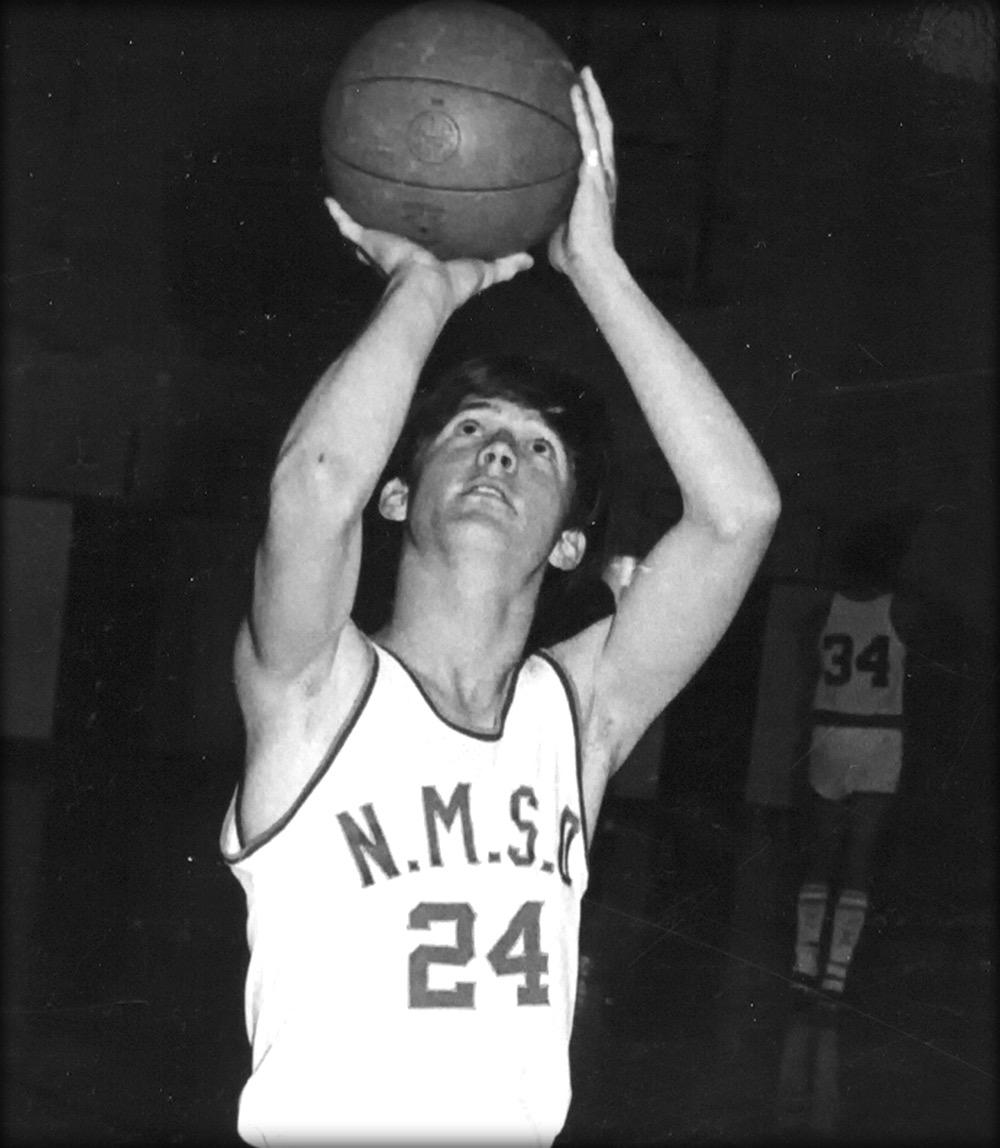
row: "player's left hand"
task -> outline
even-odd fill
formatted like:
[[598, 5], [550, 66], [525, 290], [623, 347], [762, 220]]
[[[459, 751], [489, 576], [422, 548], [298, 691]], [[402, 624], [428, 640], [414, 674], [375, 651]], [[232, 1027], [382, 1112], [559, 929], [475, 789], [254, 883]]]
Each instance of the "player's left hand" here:
[[613, 124], [602, 94], [591, 69], [585, 66], [581, 71], [579, 82], [573, 85], [571, 96], [582, 154], [577, 191], [568, 217], [551, 236], [548, 247], [549, 260], [553, 267], [568, 275], [580, 261], [614, 252], [614, 221], [617, 187], [613, 142]]
[[324, 201], [331, 216], [342, 235], [352, 244], [359, 260], [376, 268], [386, 280], [417, 267], [435, 272], [447, 287], [452, 306], [459, 307], [474, 295], [495, 284], [505, 282], [534, 265], [531, 254], [522, 252], [489, 260], [462, 258], [440, 260], [427, 249], [403, 236], [380, 230], [365, 228], [352, 218], [335, 199], [328, 198]]

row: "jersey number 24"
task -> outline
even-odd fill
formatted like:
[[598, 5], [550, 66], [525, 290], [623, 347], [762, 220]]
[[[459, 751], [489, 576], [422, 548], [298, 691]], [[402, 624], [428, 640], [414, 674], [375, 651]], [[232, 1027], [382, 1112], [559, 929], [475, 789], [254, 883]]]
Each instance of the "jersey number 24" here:
[[[459, 981], [447, 989], [430, 988], [429, 969], [433, 963], [463, 967], [475, 957], [474, 928], [475, 913], [468, 903], [435, 903], [421, 902], [410, 912], [409, 929], [428, 929], [434, 922], [455, 922], [455, 945], [420, 945], [409, 954], [409, 1003], [411, 1008], [474, 1008], [475, 982]], [[514, 915], [505, 930], [487, 954], [487, 959], [496, 976], [521, 975], [525, 981], [517, 987], [517, 1005], [547, 1005], [549, 1000], [548, 986], [542, 983], [541, 976], [548, 971], [548, 955], [541, 951], [540, 924], [542, 901], [526, 901]], [[521, 954], [513, 954], [521, 941]]]

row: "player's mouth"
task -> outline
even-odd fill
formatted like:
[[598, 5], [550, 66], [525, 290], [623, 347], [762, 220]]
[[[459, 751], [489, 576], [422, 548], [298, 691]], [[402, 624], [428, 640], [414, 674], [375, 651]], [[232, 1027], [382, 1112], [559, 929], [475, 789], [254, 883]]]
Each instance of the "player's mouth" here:
[[492, 500], [497, 500], [513, 509], [513, 505], [507, 491], [499, 484], [484, 480], [477, 480], [467, 486], [463, 492], [467, 496], [474, 496]]

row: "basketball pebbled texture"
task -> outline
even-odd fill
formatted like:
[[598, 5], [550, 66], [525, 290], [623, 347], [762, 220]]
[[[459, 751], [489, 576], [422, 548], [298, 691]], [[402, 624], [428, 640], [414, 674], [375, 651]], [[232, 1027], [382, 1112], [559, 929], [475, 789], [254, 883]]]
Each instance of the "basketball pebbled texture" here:
[[352, 46], [332, 81], [322, 115], [323, 160], [335, 199], [363, 226], [399, 233], [425, 246], [441, 258], [460, 256], [491, 258], [530, 248], [545, 240], [567, 214], [576, 186], [580, 152], [569, 93], [576, 74], [566, 56], [548, 35], [529, 20], [498, 5], [477, 2], [429, 3], [399, 11], [375, 25]]

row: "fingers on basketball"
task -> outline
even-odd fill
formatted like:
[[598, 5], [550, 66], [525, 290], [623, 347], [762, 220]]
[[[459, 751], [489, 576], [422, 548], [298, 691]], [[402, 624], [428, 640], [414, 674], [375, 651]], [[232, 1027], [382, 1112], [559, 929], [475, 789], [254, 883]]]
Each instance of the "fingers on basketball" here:
[[599, 161], [599, 144], [586, 97], [581, 84], [574, 84], [571, 90], [571, 100], [575, 116], [584, 167], [594, 167]]
[[328, 197], [325, 201], [328, 211], [344, 237], [357, 244], [362, 230], [360, 226], [340, 205], [334, 198]]
[[597, 131], [598, 140], [605, 162], [609, 162], [613, 154], [613, 123], [604, 96], [591, 69], [588, 65], [581, 70], [581, 78], [584, 90]]
[[[593, 166], [600, 166], [613, 192], [616, 179], [613, 137], [613, 124], [603, 96], [590, 68], [586, 66], [580, 73], [580, 87], [585, 105], [585, 115], [588, 130], [586, 133], [588, 141], [585, 157]], [[583, 147], [584, 132], [581, 132], [581, 143]]]
[[509, 280], [519, 273], [533, 267], [534, 259], [530, 254], [521, 252], [505, 257], [497, 261], [498, 278], [502, 281]]

